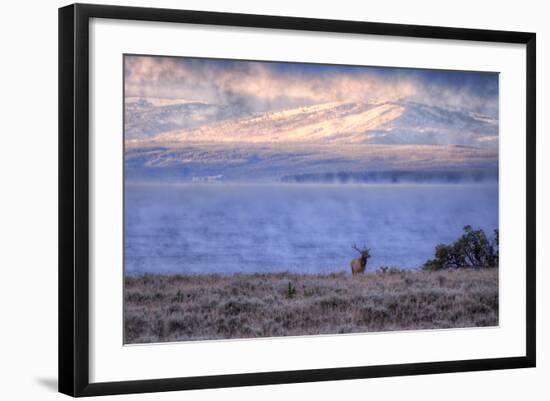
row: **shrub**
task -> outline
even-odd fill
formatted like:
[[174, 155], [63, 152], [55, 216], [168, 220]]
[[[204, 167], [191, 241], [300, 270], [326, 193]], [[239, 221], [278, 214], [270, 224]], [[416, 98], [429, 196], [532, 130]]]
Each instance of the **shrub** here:
[[443, 244], [437, 245], [435, 249], [435, 258], [429, 260], [424, 263], [423, 268], [427, 270], [436, 270], [448, 268], [475, 267], [494, 267], [498, 266], [498, 229], [494, 230], [494, 239], [490, 241], [483, 230], [474, 230], [470, 225], [464, 227], [464, 234], [456, 241], [452, 244], [447, 245]]
[[289, 281], [287, 290], [286, 297], [290, 299], [294, 298], [296, 294], [296, 289], [294, 285]]

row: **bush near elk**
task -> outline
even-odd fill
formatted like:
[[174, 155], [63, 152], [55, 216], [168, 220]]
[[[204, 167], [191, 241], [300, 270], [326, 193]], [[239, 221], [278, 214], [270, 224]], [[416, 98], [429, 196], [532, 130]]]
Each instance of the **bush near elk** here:
[[494, 238], [490, 241], [483, 230], [474, 230], [469, 224], [464, 227], [464, 234], [456, 241], [452, 244], [447, 245], [443, 244], [437, 245], [435, 249], [435, 258], [431, 259], [424, 263], [423, 268], [427, 270], [438, 270], [448, 268], [457, 268], [472, 267], [476, 268], [485, 267], [497, 267], [499, 260], [499, 233], [498, 229], [494, 229]]

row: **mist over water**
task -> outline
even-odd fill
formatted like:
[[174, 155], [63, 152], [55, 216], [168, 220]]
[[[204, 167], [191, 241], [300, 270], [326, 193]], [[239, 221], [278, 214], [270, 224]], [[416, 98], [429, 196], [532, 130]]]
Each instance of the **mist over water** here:
[[373, 270], [380, 266], [393, 266], [401, 268], [416, 268], [432, 257], [436, 244], [452, 242], [460, 236], [464, 225], [482, 228], [489, 236], [498, 225], [498, 183], [478, 184], [275, 184], [271, 185], [239, 184], [125, 185], [125, 274], [163, 273], [168, 274], [244, 273], [285, 271], [307, 273], [350, 271], [349, 262], [359, 254], [350, 247], [355, 243], [360, 247], [366, 244], [372, 251], [366, 270]]

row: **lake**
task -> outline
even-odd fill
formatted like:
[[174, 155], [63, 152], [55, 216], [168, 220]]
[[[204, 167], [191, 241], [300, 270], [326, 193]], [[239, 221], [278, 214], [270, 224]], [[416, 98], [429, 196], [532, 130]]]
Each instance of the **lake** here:
[[125, 274], [136, 275], [147, 273], [185, 274], [275, 272], [280, 271], [307, 273], [350, 271], [349, 264], [358, 254], [351, 245], [370, 247], [372, 257], [368, 260], [367, 271], [383, 266], [415, 269], [432, 257], [436, 244], [452, 242], [460, 236], [464, 225], [482, 228], [490, 237], [498, 226], [498, 183], [486, 184], [254, 184], [188, 184], [164, 185], [127, 184], [125, 190]]

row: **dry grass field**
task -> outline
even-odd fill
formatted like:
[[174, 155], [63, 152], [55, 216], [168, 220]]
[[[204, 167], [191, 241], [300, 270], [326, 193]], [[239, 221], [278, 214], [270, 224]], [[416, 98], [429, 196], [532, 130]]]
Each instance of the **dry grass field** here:
[[327, 274], [296, 274], [288, 273], [217, 275], [174, 276], [152, 275], [126, 278], [124, 292], [125, 344], [176, 341], [328, 334], [401, 330], [477, 327], [498, 325], [498, 268], [472, 269], [464, 268], [438, 271], [404, 271], [393, 269], [386, 271], [353, 276], [349, 273]]

